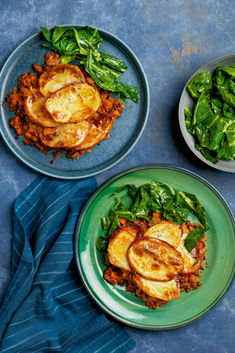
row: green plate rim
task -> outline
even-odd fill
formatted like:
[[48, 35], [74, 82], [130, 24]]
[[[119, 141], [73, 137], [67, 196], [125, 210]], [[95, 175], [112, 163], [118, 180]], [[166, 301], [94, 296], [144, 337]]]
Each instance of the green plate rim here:
[[127, 170], [112, 177], [102, 184], [93, 194], [85, 204], [78, 218], [75, 232], [74, 243], [74, 251], [77, 268], [83, 283], [86, 289], [98, 306], [111, 316], [120, 322], [132, 327], [147, 330], [153, 330], [153, 331], [174, 329], [185, 326], [192, 323], [210, 313], [222, 300], [231, 287], [235, 276], [235, 253], [234, 256], [234, 264], [229, 278], [224, 288], [215, 300], [205, 309], [201, 312], [187, 320], [175, 324], [167, 325], [145, 325], [130, 321], [122, 317], [115, 313], [106, 306], [106, 304], [100, 301], [98, 296], [94, 295], [90, 289], [88, 283], [83, 275], [80, 260], [80, 255], [78, 249], [78, 244], [80, 236], [80, 231], [86, 211], [95, 198], [107, 185], [125, 175], [138, 171], [146, 169], [163, 169], [179, 171], [192, 177], [201, 182], [213, 192], [217, 196], [224, 206], [231, 221], [235, 235], [235, 221], [229, 205], [222, 195], [209, 181], [195, 173], [184, 168], [166, 164], [160, 164], [154, 165], [152, 164], [148, 165], [139, 166]]

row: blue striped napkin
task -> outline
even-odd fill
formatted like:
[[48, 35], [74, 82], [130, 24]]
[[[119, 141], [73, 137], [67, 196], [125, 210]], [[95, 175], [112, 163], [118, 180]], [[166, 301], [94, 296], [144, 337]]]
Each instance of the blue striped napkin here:
[[73, 240], [77, 217], [84, 203], [97, 186], [94, 178], [84, 180], [67, 182], [39, 177], [16, 199], [14, 206], [12, 260], [12, 280], [7, 289], [0, 312], [0, 351], [9, 353], [32, 352], [81, 352], [85, 353], [96, 352], [126, 352], [134, 346], [134, 342], [117, 322], [110, 321], [97, 307], [85, 290], [78, 275], [73, 255]]

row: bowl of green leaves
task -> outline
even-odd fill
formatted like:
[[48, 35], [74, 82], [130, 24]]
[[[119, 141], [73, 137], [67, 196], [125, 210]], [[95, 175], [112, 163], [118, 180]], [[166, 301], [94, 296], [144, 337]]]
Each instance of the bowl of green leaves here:
[[221, 57], [209, 62], [198, 69], [187, 82], [184, 88], [180, 99], [179, 108], [179, 120], [181, 131], [186, 142], [189, 147], [196, 156], [204, 162], [214, 168], [229, 172], [235, 172], [235, 53]]

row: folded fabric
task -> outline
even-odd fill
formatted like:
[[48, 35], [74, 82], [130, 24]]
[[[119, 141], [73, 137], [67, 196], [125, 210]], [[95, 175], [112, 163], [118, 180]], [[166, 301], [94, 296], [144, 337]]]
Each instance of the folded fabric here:
[[17, 198], [14, 205], [13, 224], [12, 269], [12, 280], [6, 291], [0, 311], [0, 351], [9, 353], [32, 352], [90, 352], [128, 352], [135, 344], [119, 323], [113, 322], [107, 318], [91, 299], [84, 288], [77, 272], [73, 254], [73, 239], [78, 215], [84, 203], [96, 187], [95, 178], [90, 178], [85, 180], [68, 182], [39, 177]]

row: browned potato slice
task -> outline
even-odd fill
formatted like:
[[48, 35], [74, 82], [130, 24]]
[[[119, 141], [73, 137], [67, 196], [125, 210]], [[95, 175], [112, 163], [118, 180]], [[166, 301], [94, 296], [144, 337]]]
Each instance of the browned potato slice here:
[[76, 66], [68, 64], [61, 64], [54, 66], [51, 68], [42, 73], [39, 79], [39, 87], [42, 94], [46, 97], [48, 97], [53, 93], [61, 88], [73, 83], [84, 83], [85, 81], [83, 74], [80, 69]]
[[164, 282], [150, 280], [143, 277], [137, 274], [134, 274], [132, 278], [133, 278], [133, 280], [136, 284], [143, 292], [152, 297], [160, 299], [165, 301], [169, 301], [178, 298], [180, 295], [180, 287], [179, 283], [177, 279], [174, 279], [170, 281]]
[[56, 122], [63, 123], [73, 123], [81, 121], [87, 119], [91, 115], [98, 110], [100, 103], [100, 96], [98, 90], [87, 84], [72, 84], [58, 90], [49, 97], [46, 102], [45, 105], [46, 110], [48, 111]]
[[24, 104], [25, 111], [29, 119], [33, 122], [42, 126], [47, 127], [56, 127], [58, 124], [45, 109], [44, 106], [46, 99], [40, 92], [39, 90], [33, 90], [32, 92], [27, 98]]
[[185, 248], [184, 243], [188, 235], [189, 234], [183, 233], [179, 246], [177, 248], [183, 258], [184, 262], [184, 266], [182, 271], [180, 272], [183, 273], [192, 273], [196, 271], [200, 268], [200, 261], [198, 261], [198, 259], [193, 257], [191, 253]]
[[181, 230], [179, 226], [169, 221], [162, 221], [162, 222], [155, 225], [150, 228], [145, 232], [144, 236], [152, 237], [158, 239], [163, 240], [168, 243], [177, 248], [180, 242], [181, 236]]
[[106, 117], [104, 119], [100, 121], [98, 125], [92, 124], [85, 138], [82, 143], [76, 148], [80, 150], [93, 147], [102, 141], [108, 134], [112, 128], [113, 122], [112, 118]]
[[82, 142], [86, 135], [90, 126], [90, 123], [86, 121], [82, 121], [82, 122], [74, 124], [65, 124], [59, 125], [55, 128], [50, 130], [54, 130], [54, 131], [48, 133], [48, 128], [46, 132], [45, 130], [47, 129], [41, 131], [39, 135], [42, 144], [48, 147], [55, 148], [71, 148], [76, 146]]
[[179, 272], [183, 269], [183, 259], [180, 253], [172, 246], [166, 242], [161, 240], [149, 237], [138, 237], [131, 245], [128, 250], [127, 256], [130, 264], [134, 271], [148, 279], [160, 281], [169, 281], [175, 278]]
[[133, 228], [125, 227], [121, 227], [123, 228], [120, 228], [114, 233], [110, 239], [107, 250], [110, 263], [115, 266], [116, 266], [124, 270], [130, 271], [132, 270], [129, 264], [127, 256], [127, 251], [131, 243], [132, 243], [136, 236], [138, 230]]

